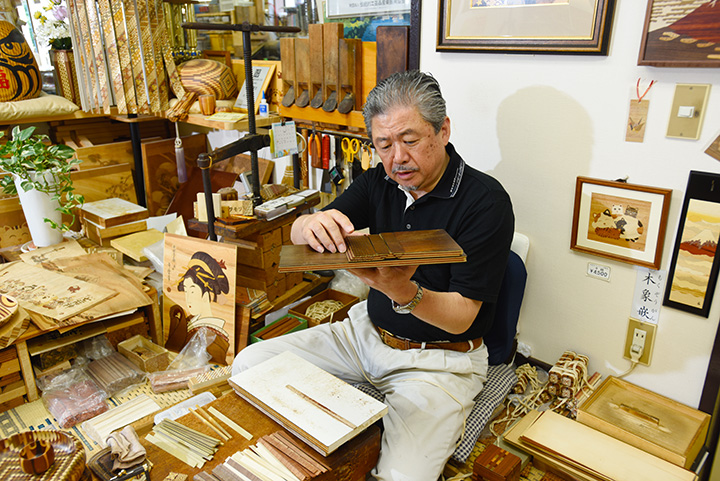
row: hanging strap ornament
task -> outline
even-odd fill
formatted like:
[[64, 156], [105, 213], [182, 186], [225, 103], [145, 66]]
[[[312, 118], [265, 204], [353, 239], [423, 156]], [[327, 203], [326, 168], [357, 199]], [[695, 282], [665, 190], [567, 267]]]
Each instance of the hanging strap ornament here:
[[655, 82], [655, 80], [651, 80], [650, 84], [648, 86], [645, 90], [641, 96], [640, 91], [640, 86], [641, 78], [638, 78], [636, 86], [636, 88], [637, 100], [639, 104], [642, 100], [647, 94]]

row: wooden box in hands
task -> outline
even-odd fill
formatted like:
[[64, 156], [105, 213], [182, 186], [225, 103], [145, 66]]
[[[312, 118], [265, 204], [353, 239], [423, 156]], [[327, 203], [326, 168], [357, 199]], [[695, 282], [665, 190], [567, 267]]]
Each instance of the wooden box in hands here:
[[608, 377], [598, 389], [578, 408], [577, 421], [624, 442], [679, 466], [689, 469], [704, 443], [709, 425], [710, 415], [615, 377]]

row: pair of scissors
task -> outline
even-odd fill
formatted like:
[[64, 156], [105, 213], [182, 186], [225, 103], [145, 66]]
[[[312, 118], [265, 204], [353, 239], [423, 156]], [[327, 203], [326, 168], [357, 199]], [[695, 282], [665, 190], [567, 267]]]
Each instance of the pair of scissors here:
[[344, 137], [341, 144], [343, 152], [345, 156], [346, 165], [351, 165], [356, 154], [360, 149], [360, 141], [356, 138], [352, 138]]

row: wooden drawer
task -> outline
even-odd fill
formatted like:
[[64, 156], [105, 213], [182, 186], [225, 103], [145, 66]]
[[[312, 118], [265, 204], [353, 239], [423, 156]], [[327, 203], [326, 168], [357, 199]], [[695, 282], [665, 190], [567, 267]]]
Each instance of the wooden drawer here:
[[[358, 297], [343, 292], [330, 289], [326, 289], [311, 298], [301, 303], [289, 310], [289, 313], [307, 320], [309, 327], [313, 327], [319, 324], [334, 321], [339, 321], [345, 319], [350, 308], [359, 301]], [[336, 300], [343, 304], [342, 308], [319, 320], [306, 315], [307, 308], [317, 302], [326, 300]]]
[[679, 466], [689, 468], [695, 459], [705, 441], [710, 419], [709, 415], [663, 396], [614, 377], [608, 377], [588, 400], [578, 408], [577, 421]]

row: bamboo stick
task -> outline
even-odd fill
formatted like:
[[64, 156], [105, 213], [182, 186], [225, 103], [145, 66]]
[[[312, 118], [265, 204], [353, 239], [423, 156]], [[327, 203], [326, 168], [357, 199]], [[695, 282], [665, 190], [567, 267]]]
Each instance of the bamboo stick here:
[[196, 404], [195, 406], [198, 413], [218, 429], [227, 439], [231, 439], [232, 437], [212, 416], [201, 407]]
[[189, 409], [189, 412], [193, 415], [205, 425], [207, 426], [215, 432], [222, 438], [225, 440], [230, 439], [225, 437], [225, 435], [214, 426], [197, 412], [197, 411], [193, 409]]

